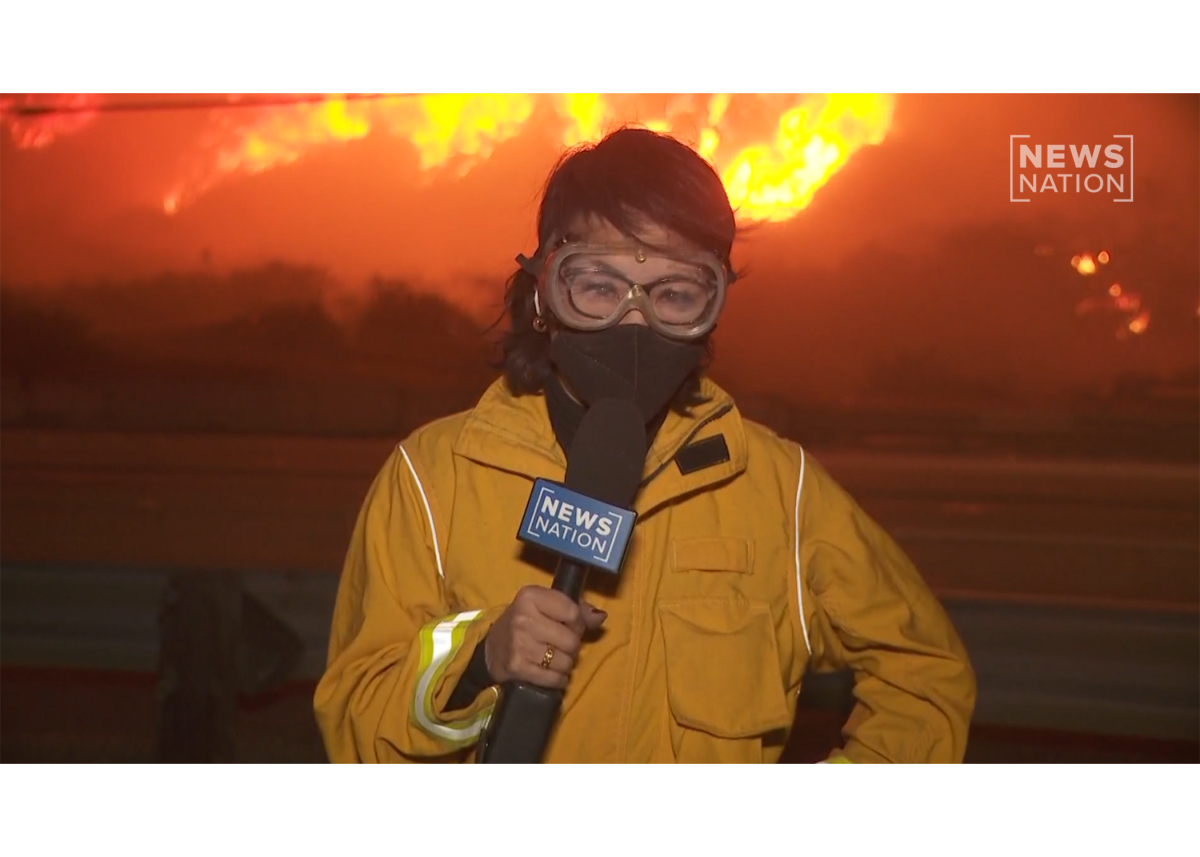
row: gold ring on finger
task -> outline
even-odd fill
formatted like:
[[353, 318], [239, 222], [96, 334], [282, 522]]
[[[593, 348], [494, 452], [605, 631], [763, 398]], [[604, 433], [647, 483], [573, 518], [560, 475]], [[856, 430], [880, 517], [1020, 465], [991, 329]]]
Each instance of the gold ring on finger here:
[[543, 669], [549, 669], [551, 665], [555, 652], [553, 646], [548, 646], [541, 660], [540, 665]]

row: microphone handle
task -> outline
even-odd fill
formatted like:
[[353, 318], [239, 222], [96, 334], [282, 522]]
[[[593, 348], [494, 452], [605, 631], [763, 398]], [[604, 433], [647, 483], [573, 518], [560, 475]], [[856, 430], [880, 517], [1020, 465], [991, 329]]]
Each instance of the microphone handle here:
[[[479, 763], [540, 763], [550, 734], [557, 720], [563, 697], [563, 691], [545, 688], [517, 681], [509, 681], [502, 686], [496, 707], [480, 739], [476, 758]], [[552, 587], [578, 602], [586, 581], [588, 567], [565, 557], [560, 557]]]
[[565, 594], [578, 603], [585, 584], [588, 571], [587, 566], [565, 557], [560, 557], [554, 580], [551, 588]]

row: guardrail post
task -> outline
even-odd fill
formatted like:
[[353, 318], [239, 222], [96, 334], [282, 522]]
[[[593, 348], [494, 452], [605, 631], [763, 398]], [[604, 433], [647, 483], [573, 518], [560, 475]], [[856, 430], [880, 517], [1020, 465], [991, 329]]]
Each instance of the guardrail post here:
[[160, 614], [160, 646], [158, 696], [159, 709], [157, 754], [159, 761], [172, 763], [233, 762], [235, 757], [235, 726], [238, 686], [238, 656], [242, 601], [239, 575], [234, 572], [194, 570], [171, 575]]
[[253, 698], [270, 692], [292, 676], [304, 652], [304, 640], [261, 601], [244, 589], [242, 576], [235, 571], [191, 570], [175, 573], [169, 578], [159, 616], [158, 719], [157, 755], [160, 762], [234, 762], [236, 755], [236, 719], [239, 697]]

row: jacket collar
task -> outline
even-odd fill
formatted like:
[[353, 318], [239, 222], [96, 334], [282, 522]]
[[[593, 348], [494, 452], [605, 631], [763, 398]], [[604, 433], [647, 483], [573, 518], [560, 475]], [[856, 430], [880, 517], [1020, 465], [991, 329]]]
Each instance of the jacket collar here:
[[[641, 489], [633, 507], [642, 517], [681, 496], [703, 489], [741, 473], [746, 468], [747, 448], [743, 424], [732, 398], [707, 377], [701, 382], [701, 394], [707, 401], [693, 408], [687, 417], [671, 411], [656, 435], [645, 462]], [[561, 482], [565, 477], [566, 459], [553, 431], [543, 394], [514, 396], [502, 377], [491, 385], [468, 416], [454, 447], [454, 453], [478, 463], [533, 479], [540, 478]], [[722, 434], [729, 452], [729, 460], [684, 475], [673, 459], [685, 445]]]

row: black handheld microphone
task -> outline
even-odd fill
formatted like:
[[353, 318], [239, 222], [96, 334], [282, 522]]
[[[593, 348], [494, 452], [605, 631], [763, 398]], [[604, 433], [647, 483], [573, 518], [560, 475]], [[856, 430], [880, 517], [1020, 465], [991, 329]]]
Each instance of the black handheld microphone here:
[[[570, 446], [563, 493], [557, 497], [549, 486], [535, 485], [520, 536], [560, 554], [552, 588], [578, 601], [590, 567], [617, 572], [623, 558], [634, 516], [623, 507], [631, 506], [640, 482], [646, 455], [646, 428], [641, 412], [632, 401], [602, 398], [589, 407]], [[482, 763], [539, 763], [562, 704], [563, 692], [511, 680], [501, 687], [500, 696], [479, 744], [477, 760]]]

